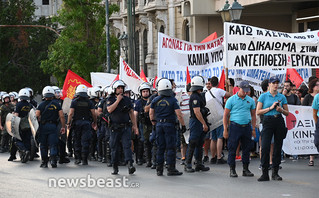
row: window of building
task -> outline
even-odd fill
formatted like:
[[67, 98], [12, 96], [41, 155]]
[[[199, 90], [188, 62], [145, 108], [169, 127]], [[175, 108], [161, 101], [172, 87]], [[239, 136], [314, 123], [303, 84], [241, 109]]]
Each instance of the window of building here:
[[183, 40], [188, 41], [190, 41], [189, 25], [189, 21], [187, 20], [185, 20], [183, 24]]
[[49, 5], [49, 0], [42, 0], [42, 5]]
[[165, 29], [163, 25], [161, 25], [159, 32], [164, 33]]
[[148, 72], [146, 63], [145, 60], [146, 62], [146, 57], [148, 52], [148, 48], [147, 35], [148, 33], [146, 29], [145, 29], [143, 33], [143, 62], [142, 60], [143, 64], [143, 69], [146, 76], [148, 76]]

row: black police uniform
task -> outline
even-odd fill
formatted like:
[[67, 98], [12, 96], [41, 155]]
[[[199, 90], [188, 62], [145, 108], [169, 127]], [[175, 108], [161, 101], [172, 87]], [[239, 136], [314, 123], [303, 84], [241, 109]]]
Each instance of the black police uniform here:
[[70, 108], [74, 108], [73, 122], [74, 126], [73, 136], [74, 144], [74, 148], [75, 160], [76, 158], [75, 164], [79, 164], [81, 163], [81, 159], [83, 160], [82, 164], [87, 166], [87, 158], [88, 158], [90, 142], [92, 134], [92, 130], [91, 123], [92, 119], [91, 110], [95, 108], [90, 100], [86, 97], [79, 96], [79, 97], [73, 100], [71, 104]]
[[[191, 95], [189, 100], [190, 114], [191, 115], [189, 123], [190, 133], [188, 151], [187, 159], [186, 160], [185, 171], [189, 172], [200, 171], [200, 170], [204, 171], [208, 171], [210, 167], [204, 167], [203, 162], [202, 164], [203, 153], [202, 144], [203, 146], [204, 142], [206, 134], [203, 130], [203, 126], [202, 124], [197, 118], [194, 112], [194, 108], [200, 108], [200, 111], [204, 120], [206, 119], [208, 113], [205, 107], [206, 103], [205, 99], [202, 94], [198, 93], [199, 92], [194, 91]], [[195, 148], [197, 151], [195, 154], [195, 158], [197, 162], [195, 169], [196, 170], [192, 169], [192, 158], [194, 154]]]
[[[131, 146], [131, 126], [129, 114], [133, 107], [129, 97], [123, 96], [122, 100], [120, 101], [118, 105], [113, 112], [110, 113], [109, 118], [110, 123], [109, 124], [110, 129], [111, 133], [110, 134], [110, 138], [111, 156], [113, 167], [113, 174], [118, 174], [118, 167], [120, 160], [120, 147], [122, 146], [123, 148], [125, 158], [125, 162], [128, 163], [129, 169], [129, 174], [133, 174], [135, 171], [135, 167], [132, 166], [133, 162]], [[111, 106], [117, 99], [114, 93], [107, 100], [107, 106]], [[122, 144], [121, 146], [120, 140]]]
[[61, 107], [56, 101], [52, 100], [45, 100], [38, 106], [37, 110], [41, 111], [40, 112], [41, 117], [39, 131], [40, 131], [39, 136], [40, 147], [42, 162], [41, 167], [47, 167], [48, 157], [48, 150], [50, 147], [50, 162], [53, 168], [57, 167], [58, 142], [58, 137], [57, 128], [59, 116], [59, 111], [62, 110]]

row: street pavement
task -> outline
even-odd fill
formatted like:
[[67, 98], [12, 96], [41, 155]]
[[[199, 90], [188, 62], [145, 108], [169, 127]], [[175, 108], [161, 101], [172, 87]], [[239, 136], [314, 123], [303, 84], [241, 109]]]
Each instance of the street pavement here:
[[[54, 169], [50, 167], [46, 169], [40, 168], [40, 159], [22, 164], [19, 159], [12, 162], [7, 161], [9, 153], [0, 153], [0, 197], [67, 197], [69, 198], [74, 197], [78, 198], [83, 197], [159, 197], [163, 198], [174, 197], [182, 198], [191, 197], [212, 197], [251, 198], [249, 197], [262, 198], [292, 197], [301, 198], [319, 198], [319, 159], [315, 158], [315, 166], [311, 167], [307, 165], [309, 159], [300, 159], [295, 162], [288, 159], [282, 164], [282, 168], [279, 173], [283, 178], [283, 181], [256, 182], [261, 173], [258, 168], [260, 163], [259, 159], [251, 159], [250, 169], [256, 175], [253, 177], [241, 177], [242, 167], [241, 162], [237, 162], [237, 168], [238, 178], [229, 178], [229, 165], [214, 165], [208, 164], [210, 171], [206, 172], [185, 173], [181, 176], [173, 177], [166, 176], [166, 171], [164, 171], [164, 176], [158, 177], [155, 171], [143, 166], [136, 166], [137, 170], [134, 175], [129, 175], [126, 167], [120, 167], [119, 175], [115, 176], [111, 175], [112, 168], [106, 167], [106, 165], [95, 161], [89, 161], [89, 166], [80, 166], [74, 165], [74, 161], [71, 157], [71, 163], [62, 165], [58, 164], [58, 168]], [[127, 185], [119, 187], [121, 185], [114, 186], [115, 180], [120, 181], [128, 180]], [[84, 179], [75, 186], [68, 186], [70, 180]], [[107, 186], [97, 185], [97, 180], [103, 180]], [[177, 169], [181, 171], [184, 168], [179, 164], [181, 160], [177, 160]]]

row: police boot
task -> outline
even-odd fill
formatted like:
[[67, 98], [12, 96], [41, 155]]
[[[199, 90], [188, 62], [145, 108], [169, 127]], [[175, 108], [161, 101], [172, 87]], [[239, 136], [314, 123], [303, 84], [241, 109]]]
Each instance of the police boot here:
[[111, 174], [113, 175], [117, 175], [119, 171], [117, 163], [114, 163], [113, 166], [113, 172]]
[[269, 179], [268, 168], [264, 168], [263, 166], [262, 170], [262, 174], [260, 178], [258, 178], [258, 181], [269, 181]]
[[230, 177], [238, 177], [238, 176], [235, 169], [235, 165], [231, 165], [233, 166], [230, 166]]
[[252, 174], [251, 171], [248, 169], [249, 165], [250, 164], [243, 164], [243, 172], [242, 176], [252, 177], [254, 176], [253, 172]]
[[48, 158], [44, 158], [43, 160], [42, 158], [42, 162], [40, 166], [42, 168], [48, 168]]
[[189, 173], [191, 173], [195, 172], [195, 169], [192, 168], [192, 164], [185, 164], [184, 170]]
[[60, 156], [59, 160], [59, 164], [68, 163], [70, 162], [70, 160], [64, 156]]
[[199, 162], [196, 164], [195, 171], [199, 172], [197, 171], [208, 171], [211, 169], [209, 167], [205, 167], [202, 162]]
[[136, 170], [137, 169], [133, 166], [133, 162], [131, 161], [129, 161], [128, 164], [128, 170], [129, 174], [133, 174]]
[[157, 165], [156, 169], [157, 175], [158, 176], [163, 176], [163, 164], [158, 164], [160, 165]]
[[16, 159], [17, 159], [15, 155], [10, 155], [9, 159], [8, 160], [8, 161], [12, 161]]
[[56, 156], [51, 156], [50, 159], [50, 163], [52, 167], [53, 168], [57, 168], [57, 161]]
[[169, 166], [168, 164], [167, 176], [178, 176], [183, 174], [183, 172], [179, 172], [175, 167], [175, 164], [170, 164]]
[[88, 165], [88, 154], [84, 153], [82, 153], [82, 165]]
[[27, 163], [25, 162], [29, 161], [30, 155], [30, 151], [21, 151], [21, 162], [23, 163]]
[[81, 162], [81, 158], [80, 153], [76, 152], [74, 153], [75, 159], [75, 160], [74, 164], [79, 165]]
[[282, 177], [278, 175], [278, 173], [279, 167], [275, 167], [277, 168], [272, 168], [272, 180], [281, 181], [282, 179]]

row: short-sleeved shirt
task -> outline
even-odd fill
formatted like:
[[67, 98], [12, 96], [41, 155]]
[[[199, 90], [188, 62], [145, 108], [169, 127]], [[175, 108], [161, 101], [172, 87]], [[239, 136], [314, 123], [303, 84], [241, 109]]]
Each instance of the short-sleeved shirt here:
[[157, 120], [158, 121], [162, 119], [166, 119], [168, 120], [175, 121], [176, 119], [175, 110], [180, 108], [178, 104], [178, 102], [176, 98], [171, 96], [170, 97], [158, 96], [151, 102], [151, 109], [154, 109], [155, 113], [155, 116]]
[[19, 114], [19, 117], [23, 118], [23, 117], [27, 116], [32, 107], [33, 107], [32, 104], [31, 105], [28, 101], [24, 100], [21, 100], [23, 101], [18, 102], [16, 106], [15, 112]]
[[240, 98], [237, 93], [229, 98], [226, 103], [225, 108], [229, 109], [230, 111], [230, 121], [232, 121], [242, 125], [247, 124], [251, 121], [251, 110], [257, 109], [256, 108], [255, 101], [250, 97], [246, 95], [244, 99]]
[[312, 106], [312, 105], [314, 98], [311, 94], [307, 94], [304, 98], [303, 103], [302, 101], [302, 106]]
[[140, 99], [135, 102], [134, 111], [141, 112], [142, 112], [145, 110], [143, 109], [147, 103], [147, 100], [141, 99]]
[[98, 108], [101, 108], [103, 111], [103, 107], [106, 101], [106, 99], [101, 99], [103, 100], [100, 100], [98, 104]]
[[198, 107], [202, 109], [203, 108], [206, 106], [206, 102], [202, 94], [196, 93], [198, 92], [193, 92], [190, 97], [189, 101], [189, 105], [190, 113], [191, 118], [193, 118], [197, 119], [196, 114], [195, 116], [194, 109], [192, 108], [196, 108]]
[[[319, 94], [316, 94], [313, 100], [312, 107], [314, 109], [319, 110]], [[318, 110], [317, 115], [319, 118], [319, 112]]]
[[[111, 113], [110, 114], [110, 118], [112, 123], [122, 124], [126, 124], [130, 122], [129, 111], [134, 108], [133, 107], [132, 103], [129, 97], [123, 96], [122, 100], [119, 103], [115, 110]], [[111, 106], [117, 99], [115, 95], [111, 95], [107, 100], [107, 106]]]
[[62, 110], [62, 109], [59, 103], [57, 103], [54, 99], [53, 101], [49, 100], [46, 100], [39, 104], [37, 110], [39, 110], [41, 114], [41, 122], [46, 121], [46, 122], [49, 121], [57, 122], [57, 121], [59, 117], [59, 111]]
[[286, 96], [287, 102], [288, 104], [293, 105], [301, 105], [301, 103], [297, 95], [294, 94], [290, 94], [292, 95]]
[[205, 95], [206, 99], [206, 101], [209, 101], [213, 96], [208, 92], [210, 91], [215, 97], [220, 104], [223, 105], [223, 98], [225, 97], [226, 91], [222, 89], [214, 87], [212, 88], [208, 91], [207, 92]]
[[[258, 102], [261, 102], [263, 104], [262, 109], [264, 109], [268, 108], [272, 106], [274, 102], [276, 102], [280, 101], [280, 105], [282, 108], [284, 104], [287, 104], [287, 100], [285, 96], [282, 94], [278, 93], [274, 96], [271, 95], [270, 92], [266, 92], [266, 93], [261, 94], [258, 100]], [[273, 109], [263, 115], [268, 116], [280, 114], [281, 113], [275, 110], [277, 109]]]
[[186, 93], [183, 93], [181, 97], [182, 101], [180, 103], [180, 108], [182, 112], [182, 113], [186, 113], [190, 112], [189, 105], [190, 96]]

